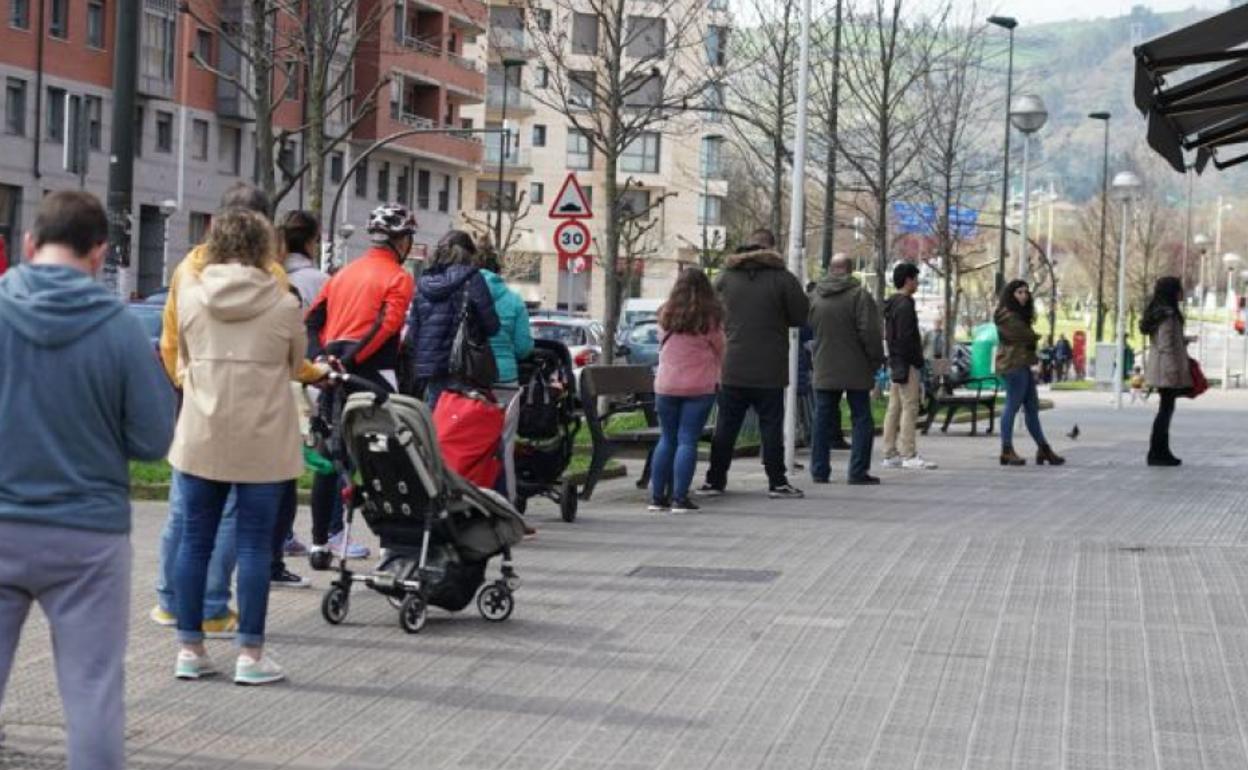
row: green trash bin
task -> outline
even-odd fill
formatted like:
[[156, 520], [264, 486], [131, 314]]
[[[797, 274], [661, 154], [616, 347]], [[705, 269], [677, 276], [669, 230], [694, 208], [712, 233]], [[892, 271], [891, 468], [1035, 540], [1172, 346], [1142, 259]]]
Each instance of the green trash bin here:
[[984, 323], [972, 329], [971, 360], [970, 376], [975, 379], [992, 377], [995, 373], [995, 352], [998, 342], [998, 335], [995, 323]]

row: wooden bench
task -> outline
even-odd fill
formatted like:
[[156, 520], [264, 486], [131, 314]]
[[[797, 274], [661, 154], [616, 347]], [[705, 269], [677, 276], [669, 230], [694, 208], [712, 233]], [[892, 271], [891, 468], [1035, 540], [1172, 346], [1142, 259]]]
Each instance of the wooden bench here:
[[[642, 449], [646, 451], [646, 463], [636, 486], [644, 489], [649, 481], [653, 451], [660, 438], [660, 430], [654, 404], [654, 379], [652, 367], [643, 365], [594, 365], [583, 368], [580, 377], [580, 397], [592, 442], [592, 456], [581, 495], [581, 500], [589, 500], [607, 463], [616, 452], [626, 449]], [[633, 430], [607, 432], [607, 423], [613, 415], [639, 412], [644, 415], [647, 427]], [[713, 431], [709, 427], [704, 429], [702, 440], [709, 440]], [[607, 408], [600, 412], [599, 401], [606, 401]]]
[[971, 436], [978, 435], [978, 416], [980, 407], [986, 407], [988, 412], [988, 422], [986, 433], [992, 434], [999, 386], [997, 377], [976, 378], [955, 382], [951, 377], [951, 366], [948, 360], [938, 359], [932, 362], [932, 377], [929, 385], [925, 420], [922, 427], [922, 434], [927, 435], [941, 408], [945, 410], [945, 418], [941, 429], [941, 433], [946, 433], [958, 409], [969, 409], [971, 413]]

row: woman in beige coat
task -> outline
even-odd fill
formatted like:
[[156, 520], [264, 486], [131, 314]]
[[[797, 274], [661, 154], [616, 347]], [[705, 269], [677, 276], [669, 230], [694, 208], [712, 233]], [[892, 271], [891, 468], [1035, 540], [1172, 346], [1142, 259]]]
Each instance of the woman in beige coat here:
[[307, 342], [298, 303], [267, 271], [277, 249], [270, 223], [254, 212], [234, 208], [216, 216], [207, 242], [208, 264], [197, 277], [178, 288], [178, 369], [184, 385], [184, 400], [169, 461], [182, 477], [187, 510], [185, 528], [177, 557], [178, 679], [198, 679], [216, 673], [205, 652], [201, 628], [206, 572], [227, 494], [237, 490], [239, 646], [234, 682], [241, 684], [265, 684], [285, 678], [280, 666], [263, 654], [273, 532], [284, 485], [302, 473], [298, 414], [290, 383], [301, 367]]
[[1169, 443], [1170, 426], [1177, 398], [1189, 391], [1193, 385], [1189, 359], [1186, 350], [1187, 341], [1184, 335], [1184, 319], [1181, 309], [1183, 290], [1180, 280], [1175, 277], [1162, 277], [1156, 281], [1154, 293], [1140, 322], [1140, 330], [1150, 337], [1150, 348], [1146, 368], [1146, 380], [1150, 388], [1157, 390], [1160, 396], [1160, 406], [1153, 425], [1147, 462], [1151, 466], [1178, 466], [1182, 461], [1172, 454]]

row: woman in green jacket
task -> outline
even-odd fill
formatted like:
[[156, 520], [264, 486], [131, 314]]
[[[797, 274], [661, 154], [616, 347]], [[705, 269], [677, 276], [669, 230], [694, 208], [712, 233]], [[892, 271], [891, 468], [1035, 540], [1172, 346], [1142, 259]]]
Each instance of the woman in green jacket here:
[[481, 273], [493, 298], [495, 311], [500, 321], [500, 330], [489, 339], [498, 369], [498, 385], [508, 388], [519, 388], [518, 362], [531, 354], [534, 344], [531, 334], [529, 316], [522, 298], [507, 286], [501, 275], [501, 265], [496, 253], [489, 249], [484, 255]]
[[1006, 384], [1006, 397], [1000, 432], [1002, 444], [1000, 462], [1004, 466], [1023, 466], [1026, 461], [1014, 451], [1012, 442], [1015, 417], [1019, 409], [1023, 409], [1026, 428], [1038, 447], [1036, 464], [1062, 465], [1066, 460], [1052, 451], [1044, 436], [1039, 419], [1039, 403], [1033, 366], [1038, 362], [1037, 351], [1039, 336], [1032, 327], [1035, 315], [1034, 304], [1027, 282], [1016, 279], [1007, 284], [1001, 294], [994, 318], [998, 334], [998, 345], [995, 358], [996, 373]]

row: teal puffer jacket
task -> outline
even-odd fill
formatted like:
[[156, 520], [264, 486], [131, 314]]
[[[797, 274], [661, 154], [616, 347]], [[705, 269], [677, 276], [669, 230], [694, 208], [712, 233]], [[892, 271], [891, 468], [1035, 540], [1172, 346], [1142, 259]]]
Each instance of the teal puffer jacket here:
[[517, 381], [519, 376], [517, 361], [530, 355], [534, 346], [530, 328], [530, 319], [524, 303], [518, 294], [508, 288], [502, 277], [490, 271], [482, 269], [480, 273], [485, 280], [494, 302], [494, 307], [500, 323], [499, 331], [489, 339], [496, 360], [500, 383], [509, 383]]

